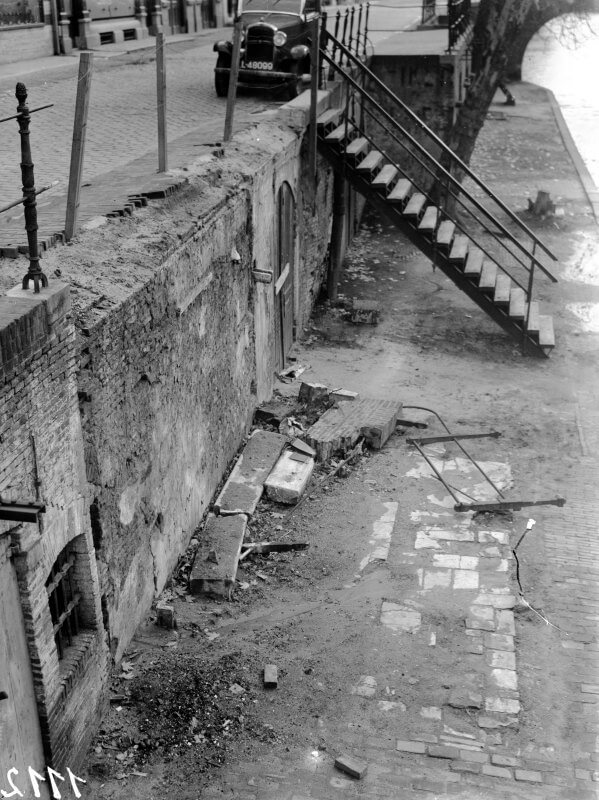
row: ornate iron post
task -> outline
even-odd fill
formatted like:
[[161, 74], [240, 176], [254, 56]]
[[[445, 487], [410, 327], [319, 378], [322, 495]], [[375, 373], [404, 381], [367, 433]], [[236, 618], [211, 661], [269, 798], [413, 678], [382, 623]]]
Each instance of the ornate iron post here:
[[30, 114], [26, 103], [27, 91], [24, 83], [17, 83], [15, 94], [18, 101], [17, 107], [19, 131], [21, 139], [21, 170], [23, 189], [23, 198], [25, 225], [27, 233], [29, 254], [29, 269], [22, 282], [22, 289], [29, 289], [29, 281], [33, 280], [35, 294], [40, 292], [40, 281], [43, 288], [48, 286], [48, 279], [41, 270], [39, 263], [37, 232], [38, 228], [37, 222], [36, 193], [34, 181], [34, 165], [31, 158], [31, 151], [29, 134]]

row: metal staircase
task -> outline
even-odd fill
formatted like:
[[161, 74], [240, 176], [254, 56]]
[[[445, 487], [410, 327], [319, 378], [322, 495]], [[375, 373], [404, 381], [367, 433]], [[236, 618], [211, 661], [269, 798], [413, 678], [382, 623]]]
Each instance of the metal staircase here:
[[317, 143], [320, 153], [378, 210], [389, 219], [448, 277], [507, 332], [521, 343], [525, 351], [548, 357], [555, 344], [552, 317], [541, 314], [535, 295], [535, 278], [540, 273], [553, 282], [557, 281], [540, 259], [558, 260], [524, 223], [381, 81], [368, 68], [361, 57], [355, 55], [323, 26], [320, 38], [321, 66], [330, 80], [341, 81], [343, 99], [339, 108], [329, 109], [317, 118]]

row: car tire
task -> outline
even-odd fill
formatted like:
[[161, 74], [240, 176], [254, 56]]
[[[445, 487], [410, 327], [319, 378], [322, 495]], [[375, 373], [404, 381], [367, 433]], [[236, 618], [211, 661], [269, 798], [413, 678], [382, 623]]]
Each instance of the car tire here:
[[[228, 93], [229, 83], [229, 74], [215, 73], [215, 90], [218, 97], [226, 97]], [[219, 55], [216, 66], [218, 68], [230, 68], [230, 60], [224, 58]]]

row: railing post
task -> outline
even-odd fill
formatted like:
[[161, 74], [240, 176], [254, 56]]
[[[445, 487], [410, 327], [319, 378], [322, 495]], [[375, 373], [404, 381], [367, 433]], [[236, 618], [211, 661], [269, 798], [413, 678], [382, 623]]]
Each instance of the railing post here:
[[534, 241], [533, 246], [529, 276], [527, 291], [527, 310], [524, 331], [524, 335], [526, 335], [528, 331], [533, 290], [534, 279], [535, 261], [536, 249], [537, 243]]
[[353, 30], [354, 24], [355, 10], [355, 6], [352, 6], [350, 10], [350, 20], [349, 37], [347, 47], [351, 54], [352, 51]]
[[310, 173], [315, 181], [317, 172], [316, 156], [317, 144], [317, 110], [320, 73], [319, 43], [320, 31], [320, 19], [317, 15], [312, 22], [311, 45], [311, 89], [309, 143], [310, 148], [309, 153], [309, 163]]
[[[345, 12], [341, 42], [345, 46], [347, 47], [346, 35], [349, 15], [349, 10], [346, 8]], [[343, 53], [341, 53], [340, 64], [338, 65], [343, 66]], [[349, 63], [347, 56], [345, 58], [346, 64]]]
[[29, 254], [29, 269], [22, 282], [22, 288], [26, 290], [29, 286], [29, 281], [33, 280], [35, 294], [40, 292], [40, 283], [43, 288], [48, 287], [48, 281], [39, 264], [39, 259], [37, 233], [38, 229], [37, 219], [36, 194], [34, 179], [34, 166], [31, 155], [29, 127], [30, 123], [30, 115], [28, 105], [26, 104], [27, 92], [25, 85], [19, 82], [16, 86], [15, 95], [18, 102], [17, 110], [19, 131], [21, 142], [21, 167], [24, 213], [27, 234]]
[[224, 143], [230, 141], [233, 129], [233, 121], [240, 64], [241, 39], [242, 35], [242, 23], [240, 14], [237, 9], [234, 25], [233, 46], [227, 98], [223, 139]]
[[366, 4], [366, 9], [364, 25], [364, 32], [363, 39], [364, 43], [363, 52], [363, 56], [366, 57], [367, 53], [368, 30], [369, 12], [370, 8], [370, 4], [368, 1]]
[[[339, 26], [340, 24], [341, 13], [338, 9], [335, 18], [334, 44], [331, 53], [332, 60], [335, 61], [336, 54], [337, 50], [337, 43]], [[332, 64], [329, 64], [329, 69], [328, 78], [331, 82], [334, 78], [334, 68]]]
[[362, 5], [361, 2], [359, 6], [357, 26], [356, 42], [355, 55], [359, 58], [360, 50], [360, 42], [362, 19]]

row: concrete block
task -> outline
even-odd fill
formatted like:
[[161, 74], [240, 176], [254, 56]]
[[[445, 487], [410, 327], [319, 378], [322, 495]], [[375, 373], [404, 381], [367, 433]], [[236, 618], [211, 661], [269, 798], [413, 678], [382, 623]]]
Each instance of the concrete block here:
[[341, 757], [336, 758], [334, 764], [336, 768], [355, 778], [360, 779], [367, 773], [367, 762], [345, 755], [339, 756]]
[[260, 430], [254, 430], [214, 505], [215, 512], [222, 515], [233, 514], [252, 515], [262, 494], [264, 481], [277, 461], [287, 440], [285, 436], [278, 433]]
[[278, 670], [276, 665], [272, 664], [267, 664], [264, 668], [263, 677], [263, 681], [264, 687], [270, 689], [277, 688], [278, 684]]
[[157, 615], [156, 624], [162, 627], [170, 629], [176, 628], [176, 618], [174, 606], [171, 605], [163, 601], [159, 601], [156, 606], [156, 611]]
[[488, 665], [494, 668], [510, 670], [516, 670], [516, 665], [515, 654], [512, 652], [497, 650], [488, 650], [486, 654], [486, 660]]
[[270, 473], [264, 484], [268, 497], [277, 502], [289, 504], [296, 504], [304, 492], [314, 469], [314, 459], [304, 454], [289, 450], [283, 453]]
[[[310, 117], [310, 91], [304, 91], [297, 97], [282, 106], [278, 110], [278, 118], [285, 124], [294, 129], [304, 129], [309, 125]], [[316, 112], [317, 116], [323, 113], [329, 106], [330, 92], [325, 90], [318, 90], [317, 95]]]
[[236, 575], [240, 552], [247, 525], [246, 515], [225, 516], [219, 517], [210, 515], [201, 537], [201, 543], [196, 555], [190, 576], [190, 590], [192, 594], [205, 594], [230, 598]]

